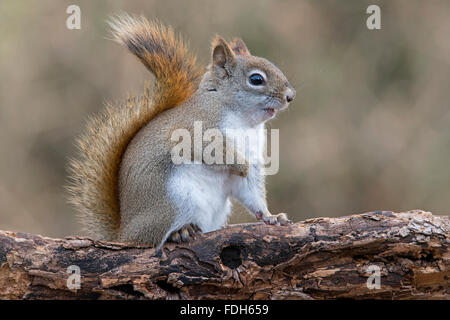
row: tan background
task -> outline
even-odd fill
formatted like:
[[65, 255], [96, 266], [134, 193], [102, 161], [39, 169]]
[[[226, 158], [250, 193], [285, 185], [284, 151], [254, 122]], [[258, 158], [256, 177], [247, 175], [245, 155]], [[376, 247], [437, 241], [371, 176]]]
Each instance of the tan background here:
[[[144, 80], [152, 78], [142, 65], [122, 48], [108, 40], [105, 20], [109, 14], [121, 12], [142, 13], [151, 18], [156, 17], [180, 31], [197, 51], [202, 62], [207, 62], [210, 41], [216, 32], [227, 38], [240, 35], [253, 53], [267, 58], [281, 67], [297, 90], [297, 98], [289, 109], [270, 125], [280, 129], [281, 149], [281, 171], [268, 179], [269, 203], [272, 212], [287, 211], [294, 220], [323, 216], [334, 216], [380, 209], [399, 210], [420, 208], [447, 215], [450, 208], [450, 89], [450, 1], [304, 1], [296, 0], [274, 1], [263, 0], [253, 1], [132, 1], [25, 1], [1, 0], [0, 7], [0, 228], [59, 236], [77, 233], [79, 227], [74, 218], [74, 211], [65, 203], [63, 186], [65, 181], [67, 158], [74, 155], [74, 138], [81, 133], [87, 116], [101, 109], [104, 101], [120, 100], [129, 92], [141, 92]], [[382, 11], [382, 30], [370, 32], [365, 25], [367, 5], [372, 3], [380, 4]], [[82, 30], [69, 30], [65, 27], [66, 9], [71, 3], [81, 6]], [[233, 221], [251, 221], [250, 216], [234, 215]]]

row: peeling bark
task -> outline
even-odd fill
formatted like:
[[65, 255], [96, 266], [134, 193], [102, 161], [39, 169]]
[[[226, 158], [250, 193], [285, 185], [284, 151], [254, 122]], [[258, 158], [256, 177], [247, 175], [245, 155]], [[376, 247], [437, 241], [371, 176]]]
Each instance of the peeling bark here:
[[[119, 243], [102, 242], [80, 237], [53, 239], [25, 233], [0, 231], [0, 299], [328, 299], [332, 298], [377, 299], [450, 299], [450, 218], [420, 211], [398, 213], [381, 211], [336, 218], [318, 218], [296, 223], [287, 227], [269, 226], [260, 223], [233, 225], [219, 231], [203, 234], [186, 244], [167, 244], [160, 253], [151, 248]], [[81, 272], [81, 288], [70, 290], [67, 286], [67, 267], [77, 265]], [[368, 266], [378, 266], [381, 273], [379, 289], [368, 289], [367, 282], [372, 273], [367, 271]]]

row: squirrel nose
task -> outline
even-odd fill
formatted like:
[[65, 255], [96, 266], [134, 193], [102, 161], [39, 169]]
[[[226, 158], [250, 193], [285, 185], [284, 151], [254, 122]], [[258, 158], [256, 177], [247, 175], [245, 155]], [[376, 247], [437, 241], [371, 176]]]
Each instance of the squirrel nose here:
[[295, 97], [296, 95], [296, 91], [294, 89], [288, 88], [286, 92], [286, 100], [288, 103], [292, 101]]

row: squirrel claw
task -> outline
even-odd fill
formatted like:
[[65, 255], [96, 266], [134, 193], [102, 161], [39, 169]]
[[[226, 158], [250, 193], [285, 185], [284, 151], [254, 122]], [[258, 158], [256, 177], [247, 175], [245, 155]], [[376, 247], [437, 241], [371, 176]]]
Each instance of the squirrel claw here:
[[286, 214], [287, 213], [278, 213], [280, 214], [276, 215], [278, 221], [281, 226], [284, 226], [289, 224], [293, 224], [294, 223], [290, 220], [288, 218]]
[[181, 237], [179, 233], [179, 231], [176, 231], [174, 232], [170, 235], [168, 240], [170, 240], [172, 242], [176, 243], [180, 243], [181, 241]]
[[180, 235], [183, 242], [186, 242], [190, 240], [190, 233], [188, 229], [188, 227], [184, 227], [186, 228], [182, 228], [179, 232]]
[[179, 230], [175, 231], [169, 236], [168, 240], [175, 243], [188, 242], [191, 238], [195, 238], [196, 235], [202, 232], [200, 228], [193, 224], [191, 224], [184, 227]]
[[292, 221], [288, 219], [286, 214], [284, 213], [280, 213], [276, 215], [264, 215], [260, 212], [259, 211], [256, 215], [257, 220], [262, 220], [265, 224], [270, 225], [278, 225], [285, 226], [293, 223]]
[[193, 231], [193, 233], [194, 235], [202, 233], [202, 231], [197, 225], [193, 224], [190, 225], [190, 226]]

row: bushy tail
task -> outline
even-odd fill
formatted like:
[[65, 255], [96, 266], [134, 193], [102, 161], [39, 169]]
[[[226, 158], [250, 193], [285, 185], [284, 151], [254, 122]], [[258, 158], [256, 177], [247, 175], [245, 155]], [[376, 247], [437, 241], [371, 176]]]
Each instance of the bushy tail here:
[[120, 106], [107, 105], [101, 114], [90, 119], [87, 125], [87, 131], [76, 141], [80, 153], [78, 158], [70, 161], [69, 168], [69, 201], [80, 211], [80, 218], [85, 230], [92, 237], [103, 240], [116, 240], [120, 223], [118, 192], [118, 174], [123, 153], [133, 137], [145, 124], [162, 111], [177, 106], [187, 99], [197, 90], [202, 74], [202, 69], [196, 65], [195, 56], [190, 53], [182, 40], [176, 36], [173, 30], [157, 22], [150, 22], [143, 17], [135, 17], [125, 14], [111, 19], [109, 23], [115, 40], [129, 48], [156, 77], [156, 84], [152, 94], [147, 86], [142, 97], [130, 98]]

